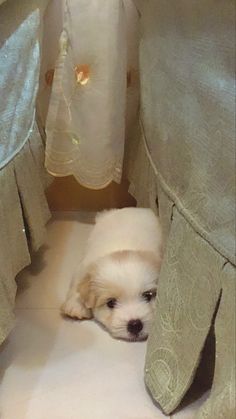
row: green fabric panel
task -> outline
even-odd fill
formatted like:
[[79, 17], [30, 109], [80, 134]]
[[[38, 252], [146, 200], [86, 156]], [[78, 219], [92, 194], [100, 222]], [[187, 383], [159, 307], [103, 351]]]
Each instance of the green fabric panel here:
[[179, 213], [175, 209], [159, 281], [157, 303], [154, 321], [148, 342], [145, 375], [146, 383], [156, 401], [160, 404], [164, 412], [168, 414], [177, 407], [192, 382], [200, 358], [200, 354], [211, 325], [212, 318], [220, 295], [222, 267], [224, 263], [224, 259], [212, 249], [212, 247], [199, 236]]
[[235, 334], [236, 330], [235, 312], [236, 292], [236, 269], [231, 265], [227, 263], [222, 272], [222, 295], [220, 304], [215, 323], [216, 349], [216, 361], [214, 378], [212, 390], [209, 398], [195, 418], [198, 419], [235, 419], [236, 415], [235, 390], [236, 371], [235, 370], [235, 350], [236, 338]]
[[235, 56], [235, 2], [231, 0], [220, 2], [213, 0], [181, 0], [177, 2], [173, 0], [149, 0], [138, 3], [141, 15], [140, 20], [141, 29], [140, 44], [141, 112], [141, 118], [147, 147], [160, 182], [171, 200], [175, 203], [179, 210], [195, 229], [224, 257], [235, 264], [235, 90], [234, 86]]
[[[34, 252], [37, 251], [44, 241], [46, 232], [45, 225], [45, 220], [48, 221], [50, 217], [50, 214], [47, 202], [45, 198], [44, 189], [44, 185], [42, 181], [42, 176], [39, 170], [39, 166], [36, 162], [29, 144], [27, 143], [22, 150], [20, 154], [15, 157], [14, 162], [16, 180], [20, 195], [24, 214], [29, 229], [30, 239], [30, 250]], [[37, 135], [37, 131], [36, 128], [33, 132], [32, 136]], [[38, 142], [42, 139], [38, 137]], [[23, 160], [25, 164], [21, 164]], [[41, 154], [37, 156], [40, 158]]]
[[126, 144], [125, 156], [124, 163], [124, 172], [130, 182], [130, 186], [129, 191], [135, 198], [137, 200], [138, 206], [143, 207], [150, 207], [156, 213], [158, 213], [157, 192], [157, 186], [156, 177], [150, 164], [148, 157], [147, 157], [145, 148], [144, 141], [142, 141], [142, 134], [138, 120], [136, 125]]
[[44, 242], [46, 230], [45, 226], [50, 217], [50, 214], [44, 192], [46, 175], [42, 176], [43, 171], [42, 164], [43, 154], [43, 149], [40, 145], [41, 139], [35, 126], [30, 138], [21, 151], [11, 162], [0, 171], [0, 188], [1, 192], [0, 207], [0, 226], [1, 231], [0, 240], [0, 344], [4, 341], [14, 325], [14, 307], [16, 291], [16, 284], [15, 277], [25, 266], [29, 265], [31, 260], [30, 255], [31, 251], [36, 251]]

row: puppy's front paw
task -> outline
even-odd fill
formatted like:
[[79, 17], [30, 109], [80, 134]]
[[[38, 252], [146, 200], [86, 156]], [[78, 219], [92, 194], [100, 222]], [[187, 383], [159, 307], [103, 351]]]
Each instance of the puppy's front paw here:
[[77, 298], [72, 297], [68, 299], [67, 299], [63, 305], [62, 304], [61, 310], [63, 314], [72, 318], [81, 319], [91, 319], [92, 317], [92, 312], [91, 310], [86, 308], [81, 302], [79, 302]]

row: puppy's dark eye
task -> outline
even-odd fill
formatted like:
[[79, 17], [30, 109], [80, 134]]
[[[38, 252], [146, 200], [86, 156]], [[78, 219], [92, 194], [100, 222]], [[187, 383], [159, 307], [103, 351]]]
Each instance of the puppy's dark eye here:
[[115, 308], [116, 304], [117, 304], [117, 300], [114, 298], [112, 298], [106, 301], [108, 302], [106, 303], [107, 307], [111, 309]]
[[156, 297], [156, 290], [149, 290], [151, 291], [147, 291], [142, 294], [142, 296], [145, 300], [146, 302], [150, 302], [152, 299]]

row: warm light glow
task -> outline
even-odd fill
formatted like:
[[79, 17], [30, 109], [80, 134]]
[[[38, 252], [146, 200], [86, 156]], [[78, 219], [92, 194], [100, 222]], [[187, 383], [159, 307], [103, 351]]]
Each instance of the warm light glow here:
[[86, 85], [88, 82], [90, 78], [90, 69], [89, 65], [85, 64], [80, 64], [82, 65], [77, 65], [75, 68], [75, 75], [77, 83], [81, 84], [82, 85]]

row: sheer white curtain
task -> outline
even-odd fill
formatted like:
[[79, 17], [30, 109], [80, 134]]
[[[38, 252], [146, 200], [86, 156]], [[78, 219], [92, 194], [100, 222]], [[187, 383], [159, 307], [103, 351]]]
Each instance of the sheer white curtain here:
[[138, 102], [138, 14], [132, 0], [65, 0], [61, 3], [63, 11], [63, 25], [59, 45], [59, 52], [56, 62], [46, 126], [47, 137], [46, 156], [46, 169], [55, 176], [65, 176], [73, 174], [78, 181], [84, 186], [95, 189], [103, 188], [113, 180], [119, 182], [122, 174], [123, 155], [125, 138], [137, 114]]

